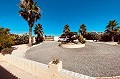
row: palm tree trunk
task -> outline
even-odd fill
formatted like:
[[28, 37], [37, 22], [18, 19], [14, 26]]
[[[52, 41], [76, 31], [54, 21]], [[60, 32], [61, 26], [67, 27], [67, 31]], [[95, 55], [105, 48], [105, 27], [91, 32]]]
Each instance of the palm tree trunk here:
[[32, 44], [32, 27], [29, 27], [29, 45], [31, 48]]
[[112, 34], [112, 42], [114, 42], [114, 36]]

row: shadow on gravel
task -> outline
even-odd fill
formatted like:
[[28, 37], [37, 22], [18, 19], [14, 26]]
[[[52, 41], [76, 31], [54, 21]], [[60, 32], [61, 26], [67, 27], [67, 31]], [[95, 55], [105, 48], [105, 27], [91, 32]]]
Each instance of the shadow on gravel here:
[[6, 70], [1, 66], [0, 67], [0, 79], [20, 79], [14, 76], [9, 72]]

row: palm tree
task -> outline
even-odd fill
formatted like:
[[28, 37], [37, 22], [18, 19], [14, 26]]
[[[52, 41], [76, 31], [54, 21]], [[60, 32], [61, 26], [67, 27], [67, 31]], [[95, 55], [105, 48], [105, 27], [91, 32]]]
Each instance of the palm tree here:
[[119, 29], [117, 31], [118, 43], [120, 43], [120, 26], [116, 28]]
[[41, 24], [37, 24], [34, 30], [34, 34], [37, 34], [37, 38], [38, 37], [42, 36], [43, 38], [43, 32], [44, 34], [43, 29]]
[[114, 41], [114, 36], [118, 29], [118, 25], [117, 27], [118, 23], [115, 21], [117, 20], [111, 20], [110, 22], [109, 20], [107, 27], [106, 25], [106, 29], [105, 32], [109, 33], [111, 35], [111, 39], [113, 43]]
[[70, 29], [69, 25], [65, 25], [64, 27], [63, 34], [67, 34], [69, 31], [70, 33]]
[[37, 2], [35, 2], [32, 0], [21, 0], [20, 4], [19, 4], [21, 11], [20, 9], [19, 13], [23, 18], [24, 19], [28, 22], [29, 28], [29, 46], [32, 46], [32, 40], [31, 42], [32, 38], [32, 28], [34, 24], [34, 22], [38, 20], [38, 18], [39, 20], [41, 16], [40, 11], [40, 9], [37, 5], [36, 7]]
[[34, 34], [37, 34], [37, 37], [36, 42], [38, 43], [43, 41], [43, 32], [44, 34], [43, 29], [41, 24], [36, 24], [36, 27], [34, 29]]
[[81, 24], [78, 32], [82, 34], [80, 35], [83, 35], [83, 37], [86, 33], [86, 27], [83, 23], [82, 26]]

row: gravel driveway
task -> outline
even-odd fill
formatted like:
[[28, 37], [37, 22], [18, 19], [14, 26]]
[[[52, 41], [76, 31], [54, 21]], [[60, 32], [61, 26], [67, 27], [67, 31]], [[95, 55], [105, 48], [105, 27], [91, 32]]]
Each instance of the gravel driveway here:
[[57, 58], [63, 61], [63, 68], [68, 70], [78, 72], [78, 73], [94, 77], [101, 77], [119, 76], [120, 74], [120, 46], [115, 46], [104, 44], [97, 43], [91, 42], [87, 42], [85, 47], [84, 48], [74, 49], [70, 49], [64, 48], [57, 46], [60, 44], [57, 42], [51, 42], [45, 41], [47, 42], [43, 42], [43, 44], [36, 47], [34, 47], [28, 50], [25, 56], [27, 57], [25, 58], [36, 61], [46, 64], [47, 64], [52, 60], [54, 59], [52, 58]]

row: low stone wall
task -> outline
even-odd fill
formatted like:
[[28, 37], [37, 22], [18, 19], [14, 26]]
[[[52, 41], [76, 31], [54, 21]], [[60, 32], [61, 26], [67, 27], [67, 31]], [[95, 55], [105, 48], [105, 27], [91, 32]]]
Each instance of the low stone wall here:
[[118, 77], [92, 77], [84, 75], [70, 71], [62, 69], [62, 61], [61, 61], [57, 64], [56, 65], [51, 63], [50, 61], [49, 65], [44, 64], [40, 63], [30, 60], [23, 58], [18, 57], [11, 55], [6, 55], [4, 56], [0, 55], [0, 61], [2, 60], [3, 62], [3, 60], [8, 63], [20, 69], [33, 75], [40, 78], [41, 79], [120, 79], [119, 75]]
[[14, 56], [10, 55], [5, 55], [4, 60], [5, 61], [14, 66], [24, 71], [36, 76], [43, 79], [48, 79], [50, 76], [48, 69], [48, 65], [47, 65], [33, 61], [27, 59]]

